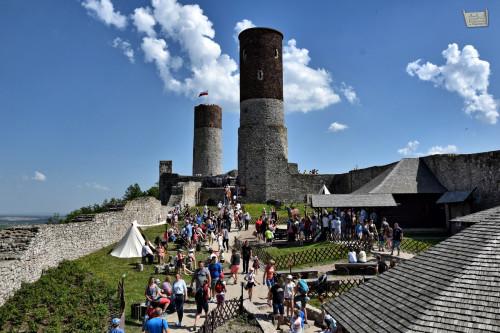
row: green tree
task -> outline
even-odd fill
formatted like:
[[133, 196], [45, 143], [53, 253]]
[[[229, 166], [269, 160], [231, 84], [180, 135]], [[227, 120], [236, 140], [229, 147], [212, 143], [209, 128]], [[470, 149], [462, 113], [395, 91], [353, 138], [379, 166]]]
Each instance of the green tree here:
[[159, 185], [157, 181], [151, 188], [146, 191], [146, 195], [149, 196], [151, 196], [159, 200], [160, 198]]
[[136, 182], [135, 184], [131, 185], [127, 188], [123, 197], [123, 199], [127, 201], [132, 200], [136, 198], [144, 196], [144, 191], [143, 193], [140, 187]]

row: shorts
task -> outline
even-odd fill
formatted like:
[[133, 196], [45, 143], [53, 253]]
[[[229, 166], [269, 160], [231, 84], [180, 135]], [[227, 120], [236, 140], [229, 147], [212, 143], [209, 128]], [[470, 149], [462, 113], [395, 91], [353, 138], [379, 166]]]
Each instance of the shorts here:
[[211, 281], [211, 287], [212, 289], [216, 287], [215, 286], [217, 282], [217, 280], [220, 278], [213, 278], [212, 276]]
[[232, 274], [234, 274], [238, 273], [239, 269], [239, 265], [232, 265], [231, 268], [231, 270], [230, 270]]
[[270, 288], [275, 284], [274, 278], [272, 279], [266, 279], [265, 282], [266, 286]]
[[274, 303], [273, 301], [273, 314], [276, 315], [279, 313], [280, 315], [284, 315], [284, 304], [282, 303]]
[[398, 248], [399, 250], [401, 242], [402, 241], [395, 240], [393, 242], [392, 249]]
[[196, 314], [199, 315], [203, 313], [201, 312], [205, 311], [205, 313], [208, 313], [209, 307], [209, 306], [207, 301], [204, 301], [200, 303], [198, 301], [196, 304]]
[[255, 283], [253, 282], [247, 282], [246, 286], [245, 287], [246, 290], [252, 289], [255, 285]]
[[301, 307], [303, 310], [306, 306], [307, 302], [309, 299], [310, 298], [304, 295], [296, 295], [295, 298], [295, 303], [301, 302], [300, 303]]

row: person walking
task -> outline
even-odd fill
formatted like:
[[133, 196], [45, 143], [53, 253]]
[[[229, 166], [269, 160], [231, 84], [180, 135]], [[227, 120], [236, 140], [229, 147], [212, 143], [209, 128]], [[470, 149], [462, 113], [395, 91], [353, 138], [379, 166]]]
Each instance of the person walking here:
[[207, 279], [203, 281], [203, 285], [198, 288], [197, 289], [195, 294], [196, 310], [196, 314], [194, 324], [194, 330], [196, 333], [197, 329], [197, 322], [200, 318], [201, 315], [204, 310], [205, 314], [205, 318], [207, 316], [209, 308], [209, 304], [208, 303], [210, 296], [210, 285]]
[[216, 293], [215, 291], [215, 287], [216, 283], [219, 279], [219, 278], [223, 271], [222, 265], [218, 262], [217, 261], [217, 257], [215, 256], [211, 258], [211, 262], [208, 267], [210, 273], [211, 283], [211, 292], [212, 290], [211, 297], [211, 301], [215, 302]]
[[232, 253], [230, 260], [231, 265], [230, 270], [235, 285], [237, 284], [239, 267], [240, 267], [241, 257], [240, 253], [237, 250], [233, 248]]
[[180, 274], [176, 274], [176, 280], [173, 285], [174, 300], [178, 317], [178, 320], [175, 326], [182, 327], [182, 322], [184, 311], [184, 307], [183, 309], [184, 303], [188, 297], [188, 293], [187, 286], [185, 282], [182, 278]]
[[289, 274], [286, 278], [286, 283], [284, 289], [284, 299], [285, 299], [284, 303], [286, 307], [286, 315], [287, 317], [291, 317], [293, 313], [294, 294], [296, 285], [293, 281], [293, 277]]
[[252, 301], [253, 289], [254, 286], [258, 284], [256, 280], [255, 281], [256, 276], [253, 267], [251, 267], [246, 275], [244, 279], [247, 281], [245, 288], [247, 290], [250, 303]]
[[250, 259], [252, 256], [252, 249], [249, 245], [248, 240], [245, 240], [241, 248], [243, 263], [243, 272], [244, 274], [248, 273], [249, 269], [249, 263]]
[[275, 275], [275, 262], [272, 258], [268, 263], [265, 268], [265, 271], [263, 275], [263, 284], [265, 284], [268, 288], [268, 292], [274, 284], [275, 283], [274, 279]]
[[248, 211], [246, 213], [245, 211], [244, 218], [245, 231], [249, 230], [248, 229], [249, 223], [250, 223], [251, 217]]
[[282, 279], [280, 278], [278, 282], [272, 286], [268, 293], [268, 305], [273, 307], [273, 323], [277, 322], [277, 330], [280, 331], [280, 326], [283, 322], [284, 312], [284, 284]]
[[224, 226], [222, 230], [223, 246], [224, 251], [229, 251], [229, 231], [227, 227], [227, 224], [224, 224]]
[[395, 223], [394, 226], [393, 232], [393, 236], [392, 243], [393, 241], [391, 255], [393, 255], [394, 249], [397, 249], [397, 256], [400, 256], [400, 249], [401, 243], [403, 239], [403, 232], [402, 228], [400, 228], [398, 223]]

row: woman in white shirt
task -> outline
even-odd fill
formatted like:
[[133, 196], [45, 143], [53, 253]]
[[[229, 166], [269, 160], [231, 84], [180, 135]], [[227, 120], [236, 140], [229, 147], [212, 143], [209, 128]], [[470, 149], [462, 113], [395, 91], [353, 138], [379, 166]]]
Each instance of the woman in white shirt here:
[[258, 284], [255, 279], [255, 272], [253, 267], [250, 267], [249, 270], [244, 279], [247, 281], [245, 288], [248, 292], [249, 301], [251, 302], [252, 301], [253, 287]]
[[288, 317], [292, 316], [293, 312], [293, 305], [295, 285], [292, 275], [288, 275], [286, 278], [286, 282], [284, 290], [284, 297], [286, 309], [286, 316]]
[[176, 281], [174, 282], [172, 287], [174, 295], [174, 299], [177, 313], [178, 317], [178, 321], [176, 324], [178, 327], [182, 326], [183, 312], [183, 306], [185, 301], [188, 297], [188, 293], [187, 286], [185, 282], [182, 278], [180, 274], [176, 274]]

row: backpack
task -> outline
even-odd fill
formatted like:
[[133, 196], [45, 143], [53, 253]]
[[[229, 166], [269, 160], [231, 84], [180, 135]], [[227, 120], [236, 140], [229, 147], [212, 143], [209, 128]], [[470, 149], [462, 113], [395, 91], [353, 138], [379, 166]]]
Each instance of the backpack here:
[[224, 285], [221, 280], [219, 280], [216, 282], [215, 289], [216, 293], [220, 293], [224, 291]]
[[297, 287], [298, 285], [298, 291], [302, 294], [306, 294], [309, 290], [309, 288], [305, 280], [301, 279], [298, 282]]

